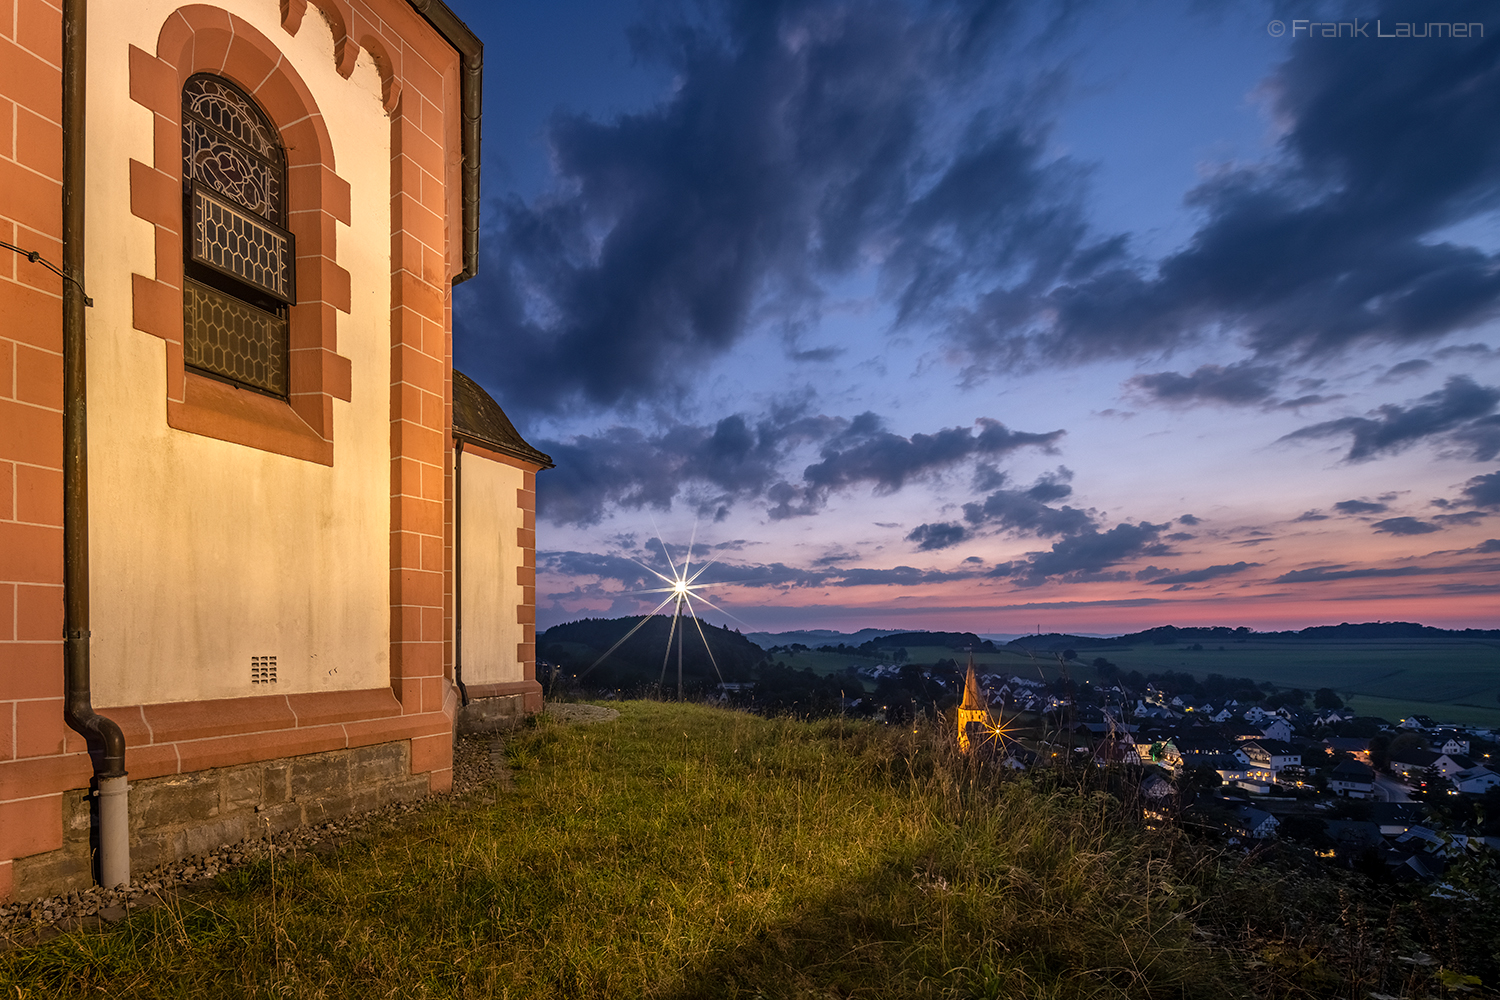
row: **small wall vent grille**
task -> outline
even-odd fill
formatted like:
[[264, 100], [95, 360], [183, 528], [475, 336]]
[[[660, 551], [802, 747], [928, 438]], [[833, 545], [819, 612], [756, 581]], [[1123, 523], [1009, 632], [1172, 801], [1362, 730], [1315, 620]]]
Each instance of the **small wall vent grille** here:
[[251, 656], [251, 681], [252, 685], [275, 684], [277, 680], [277, 656]]

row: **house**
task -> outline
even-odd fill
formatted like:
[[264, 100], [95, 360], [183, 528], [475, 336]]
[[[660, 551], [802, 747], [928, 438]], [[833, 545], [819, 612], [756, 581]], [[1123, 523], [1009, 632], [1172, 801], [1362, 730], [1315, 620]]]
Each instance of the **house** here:
[[1476, 766], [1465, 770], [1453, 773], [1451, 780], [1454, 788], [1462, 792], [1472, 794], [1482, 794], [1491, 788], [1500, 785], [1500, 775], [1482, 766]]
[[1235, 811], [1243, 835], [1254, 839], [1267, 839], [1274, 836], [1279, 825], [1279, 820], [1272, 813], [1247, 805], [1238, 807]]
[[1383, 836], [1394, 836], [1404, 833], [1423, 821], [1424, 811], [1421, 806], [1413, 803], [1387, 802], [1374, 802], [1371, 807], [1371, 821], [1377, 823]]
[[1264, 721], [1259, 725], [1260, 735], [1265, 739], [1286, 743], [1291, 740], [1293, 733], [1293, 726], [1287, 719], [1273, 718]]
[[1369, 763], [1371, 739], [1362, 737], [1326, 737], [1321, 743], [1334, 753], [1345, 753], [1364, 763]]
[[1460, 772], [1472, 769], [1478, 766], [1476, 762], [1467, 756], [1443, 752], [1438, 754], [1432, 766], [1444, 777], [1451, 779]]
[[1301, 753], [1299, 749], [1288, 744], [1272, 740], [1244, 741], [1235, 749], [1235, 753], [1247, 766], [1249, 779], [1265, 782], [1275, 782], [1277, 774], [1287, 768], [1301, 765]]
[[1349, 760], [1341, 763], [1329, 773], [1329, 789], [1338, 795], [1351, 798], [1370, 798], [1374, 793], [1375, 771], [1367, 765], [1356, 761]]
[[551, 461], [521, 441], [495, 403], [452, 370], [451, 286], [477, 273], [482, 44], [442, 3], [426, 0], [164, 0], [66, 5], [3, 0], [0, 24], [26, 26], [0, 39], [0, 106], [30, 125], [0, 150], [0, 233], [36, 257], [0, 248], [0, 496], [0, 714], [7, 726], [0, 762], [0, 903], [106, 883], [220, 844], [449, 789], [456, 725], [486, 726], [541, 708], [534, 672], [535, 475]]
[[1420, 748], [1409, 748], [1393, 752], [1389, 759], [1389, 767], [1392, 773], [1402, 778], [1407, 779], [1437, 765], [1440, 755]]
[[1455, 733], [1439, 734], [1446, 737], [1439, 748], [1442, 753], [1453, 755], [1468, 755], [1470, 751], [1470, 741]]
[[1221, 780], [1227, 784], [1237, 784], [1249, 778], [1251, 769], [1235, 754], [1211, 754], [1198, 757], [1193, 760], [1193, 766], [1213, 768], [1219, 775]]
[[1264, 734], [1259, 726], [1244, 722], [1232, 720], [1220, 725], [1220, 732], [1228, 739], [1232, 741], [1239, 741], [1264, 738]]

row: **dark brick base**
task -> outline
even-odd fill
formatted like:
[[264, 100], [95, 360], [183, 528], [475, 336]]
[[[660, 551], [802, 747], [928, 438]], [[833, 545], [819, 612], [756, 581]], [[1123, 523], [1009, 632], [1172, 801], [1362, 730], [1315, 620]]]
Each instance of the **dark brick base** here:
[[[411, 775], [410, 741], [396, 742], [142, 780], [130, 783], [131, 870], [135, 873], [245, 839], [376, 809], [389, 803], [420, 798], [428, 794], [428, 774]], [[65, 792], [63, 804], [64, 843], [61, 849], [14, 860], [12, 900], [21, 901], [84, 888], [93, 884], [91, 843], [93, 814], [87, 791]]]

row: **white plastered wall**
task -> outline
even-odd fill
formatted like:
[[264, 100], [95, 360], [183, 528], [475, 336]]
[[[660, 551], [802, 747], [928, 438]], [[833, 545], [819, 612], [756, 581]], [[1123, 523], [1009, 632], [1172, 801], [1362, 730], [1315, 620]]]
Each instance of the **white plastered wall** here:
[[462, 460], [462, 667], [465, 684], [489, 684], [524, 680], [516, 650], [525, 637], [516, 612], [522, 596], [516, 575], [519, 562], [518, 531], [523, 525], [523, 513], [516, 499], [526, 480], [521, 469], [466, 451]]
[[[337, 75], [330, 29], [311, 7], [295, 38], [281, 27], [278, 0], [227, 0], [222, 4], [274, 41], [310, 89], [330, 133], [336, 171], [351, 186], [351, 226], [337, 225], [337, 262], [351, 274], [352, 312], [337, 315], [337, 350], [352, 361], [352, 402], [333, 401], [334, 463], [331, 468], [167, 427], [164, 341], [132, 328], [131, 272], [154, 276], [154, 227], [130, 214], [129, 159], [152, 164], [152, 113], [129, 99], [128, 45], [154, 54], [160, 27], [182, 0], [90, 4], [88, 82], [87, 275], [95, 306], [88, 311], [89, 447], [93, 691], [96, 705], [107, 706], [379, 687], [389, 683], [390, 121], [381, 108], [379, 72], [363, 52], [350, 81]], [[250, 684], [251, 656], [277, 656], [276, 686]]]

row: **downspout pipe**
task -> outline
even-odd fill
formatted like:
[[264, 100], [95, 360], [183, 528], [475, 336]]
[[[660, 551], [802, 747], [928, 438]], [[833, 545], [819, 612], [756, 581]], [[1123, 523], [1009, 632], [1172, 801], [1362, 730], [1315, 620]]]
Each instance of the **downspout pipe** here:
[[463, 210], [463, 269], [452, 280], [456, 284], [475, 277], [478, 267], [482, 86], [483, 43], [442, 0], [408, 0], [411, 6], [440, 33], [460, 55], [461, 179]]
[[125, 739], [118, 723], [93, 711], [91, 696], [90, 665], [90, 597], [86, 380], [86, 298], [83, 292], [85, 250], [86, 39], [87, 0], [63, 0], [62, 130], [63, 134], [62, 235], [63, 270], [69, 279], [62, 282], [63, 332], [63, 490], [65, 718], [70, 727], [86, 738], [95, 767], [98, 826], [98, 882], [110, 888], [130, 882]]
[[463, 599], [462, 586], [462, 464], [464, 441], [456, 437], [454, 456], [454, 579], [454, 679], [461, 698], [461, 705], [467, 707], [471, 702], [462, 677], [462, 617]]

